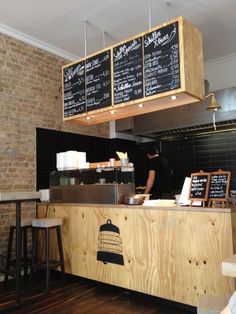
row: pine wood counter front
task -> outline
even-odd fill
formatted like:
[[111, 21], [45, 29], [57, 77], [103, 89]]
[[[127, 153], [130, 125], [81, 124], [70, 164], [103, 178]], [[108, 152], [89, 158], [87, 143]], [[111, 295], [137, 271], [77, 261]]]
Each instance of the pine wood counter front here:
[[233, 255], [235, 251], [235, 245], [233, 241], [233, 232], [236, 219], [236, 213], [228, 208], [218, 208], [214, 209], [208, 208], [184, 207], [160, 207], [113, 205], [69, 204], [49, 204], [39, 203], [38, 207], [40, 216], [44, 216], [47, 209], [47, 217], [63, 217], [62, 236], [64, 248], [66, 272], [76, 275], [114, 285], [160, 297], [190, 305], [197, 306], [198, 296], [203, 294], [219, 296], [227, 296], [232, 294], [235, 289], [234, 279], [222, 275], [221, 268], [222, 261], [228, 257]]

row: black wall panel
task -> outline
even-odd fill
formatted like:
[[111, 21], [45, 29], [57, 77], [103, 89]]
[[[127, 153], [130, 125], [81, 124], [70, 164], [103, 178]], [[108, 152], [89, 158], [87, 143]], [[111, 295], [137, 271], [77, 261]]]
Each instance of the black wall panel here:
[[[69, 150], [85, 151], [87, 154], [87, 161], [92, 162], [109, 160], [109, 158], [117, 158], [116, 151], [127, 152], [130, 160], [135, 165], [135, 180], [136, 186], [145, 185], [147, 176], [147, 166], [145, 152], [145, 148], [146, 144], [139, 144], [133, 141], [118, 139], [107, 139], [45, 129], [37, 129], [37, 189], [49, 188], [49, 172], [56, 169], [56, 153]], [[216, 133], [208, 135], [198, 135], [169, 140], [160, 142], [156, 142], [157, 147], [160, 147], [163, 154], [170, 162], [173, 172], [173, 184], [172, 188], [174, 192], [181, 190], [185, 177], [190, 176], [192, 172], [205, 171], [216, 171], [220, 169], [227, 171], [231, 171], [231, 189], [236, 189], [236, 129], [235, 131]]]
[[216, 171], [220, 169], [227, 171], [231, 171], [231, 189], [236, 189], [236, 131], [229, 131], [227, 132], [215, 133], [207, 135], [196, 135], [194, 136], [170, 140], [167, 141], [162, 145], [164, 154], [170, 162], [173, 169], [173, 190], [180, 190], [184, 181], [185, 176], [190, 176], [192, 172], [197, 172], [201, 170], [206, 171]]
[[132, 161], [135, 166], [135, 181], [136, 185], [140, 185], [142, 183], [143, 173], [143, 155], [140, 147], [136, 142], [119, 139], [107, 139], [96, 137], [77, 134], [57, 131], [46, 129], [37, 128], [36, 132], [37, 152], [37, 189], [44, 189], [49, 187], [49, 173], [54, 170], [56, 170], [56, 153], [62, 152], [70, 150], [85, 151], [86, 153], [87, 161], [92, 162], [107, 161], [111, 158], [119, 159], [115, 151], [127, 152], [131, 163]]
[[107, 139], [96, 137], [81, 135], [70, 133], [38, 128], [36, 131], [37, 155], [37, 189], [49, 188], [49, 173], [54, 170], [56, 170], [56, 153], [62, 152], [70, 150], [85, 151], [87, 154], [87, 160], [91, 162], [107, 160], [107, 156], [109, 156], [109, 144]]

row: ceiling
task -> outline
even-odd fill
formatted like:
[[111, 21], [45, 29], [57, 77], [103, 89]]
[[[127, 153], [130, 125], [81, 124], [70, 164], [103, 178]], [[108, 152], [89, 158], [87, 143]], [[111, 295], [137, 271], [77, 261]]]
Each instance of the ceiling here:
[[[232, 55], [236, 53], [236, 0], [230, 0], [218, 1], [206, 0], [100, 0], [13, 0], [0, 0], [0, 32], [10, 35], [52, 52], [69, 60], [76, 60], [129, 38], [181, 15], [190, 21], [199, 29], [203, 37], [203, 53], [205, 62]], [[168, 135], [166, 130], [162, 133], [158, 122], [152, 129], [142, 130], [136, 134], [150, 135], [153, 138], [158, 138]], [[133, 129], [128, 126], [123, 132], [130, 131], [133, 135], [138, 124], [143, 125], [143, 119], [140, 115], [130, 122], [135, 124]], [[192, 129], [182, 129], [182, 133], [196, 131]], [[154, 114], [147, 116], [148, 121], [153, 120]], [[189, 119], [180, 124], [185, 127]], [[177, 121], [171, 121], [171, 125], [176, 126]], [[204, 122], [203, 126], [206, 130], [209, 126]], [[180, 133], [180, 126], [174, 132]], [[163, 112], [165, 121], [168, 114]], [[118, 120], [118, 126], [124, 122]], [[227, 120], [235, 118], [227, 116]], [[236, 120], [232, 120], [234, 125]], [[208, 121], [212, 120], [209, 116]], [[202, 111], [205, 112], [205, 106]], [[201, 124], [199, 119], [198, 125]]]
[[[113, 44], [121, 41], [139, 33], [149, 29], [149, 24], [153, 27], [173, 18], [181, 15], [190, 20], [203, 34], [204, 61], [208, 61], [220, 57], [236, 53], [236, 37], [235, 33], [236, 21], [236, 0], [230, 0], [219, 1], [207, 0], [106, 0], [55, 0], [51, 1], [45, 0], [0, 0], [0, 31], [5, 32], [16, 32], [16, 33], [54, 48], [60, 53], [72, 60], [91, 54]], [[85, 25], [87, 25], [87, 31], [85, 34]]]

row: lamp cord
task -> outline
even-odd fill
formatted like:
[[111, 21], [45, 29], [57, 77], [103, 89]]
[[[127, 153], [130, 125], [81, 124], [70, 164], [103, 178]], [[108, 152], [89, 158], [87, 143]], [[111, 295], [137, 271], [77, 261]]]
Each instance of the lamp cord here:
[[216, 132], [216, 126], [215, 115], [215, 111], [213, 111], [213, 123], [214, 129]]

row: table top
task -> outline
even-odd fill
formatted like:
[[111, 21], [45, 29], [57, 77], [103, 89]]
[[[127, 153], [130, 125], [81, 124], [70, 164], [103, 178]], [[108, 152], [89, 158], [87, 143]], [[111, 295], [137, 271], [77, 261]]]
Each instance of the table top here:
[[28, 200], [32, 200], [39, 199], [40, 197], [40, 192], [35, 191], [29, 192], [22, 192], [18, 191], [20, 192], [0, 192], [0, 202], [13, 201]]

